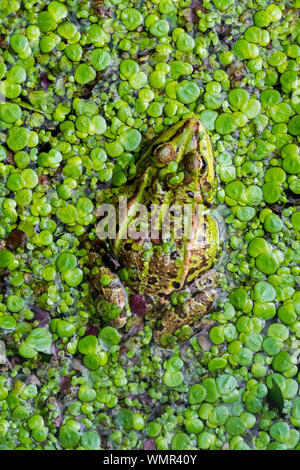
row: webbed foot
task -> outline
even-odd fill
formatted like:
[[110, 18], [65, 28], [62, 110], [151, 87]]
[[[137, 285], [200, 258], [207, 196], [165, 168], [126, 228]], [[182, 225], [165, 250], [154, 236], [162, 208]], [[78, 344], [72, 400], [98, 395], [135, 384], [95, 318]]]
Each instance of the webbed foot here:
[[108, 268], [101, 265], [101, 256], [93, 253], [93, 269], [90, 270], [89, 277], [91, 283], [94, 289], [94, 295], [100, 298], [97, 305], [97, 310], [104, 320], [105, 322], [118, 329], [122, 328], [127, 322], [128, 297], [120, 278]]
[[193, 327], [201, 329], [201, 319], [209, 310], [219, 291], [219, 286], [222, 275], [216, 271], [212, 270], [193, 282], [189, 288], [177, 292], [177, 299], [181, 299], [175, 306], [172, 302], [168, 302], [156, 324], [154, 336], [154, 340], [164, 346], [176, 340], [176, 335], [179, 342], [187, 339], [193, 335]]

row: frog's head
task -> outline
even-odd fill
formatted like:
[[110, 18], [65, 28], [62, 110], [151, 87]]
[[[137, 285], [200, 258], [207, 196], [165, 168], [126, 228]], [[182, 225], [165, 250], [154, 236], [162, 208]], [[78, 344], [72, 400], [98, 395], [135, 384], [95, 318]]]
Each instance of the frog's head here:
[[175, 189], [176, 186], [180, 187], [177, 192], [181, 193], [193, 191], [195, 199], [199, 201], [210, 201], [212, 197], [212, 187], [214, 180], [214, 160], [213, 151], [210, 139], [205, 129], [201, 123], [197, 118], [191, 117], [176, 124], [163, 133], [157, 140], [148, 150], [145, 155], [147, 158], [147, 165], [160, 169], [159, 174], [160, 179], [164, 178], [170, 190]]

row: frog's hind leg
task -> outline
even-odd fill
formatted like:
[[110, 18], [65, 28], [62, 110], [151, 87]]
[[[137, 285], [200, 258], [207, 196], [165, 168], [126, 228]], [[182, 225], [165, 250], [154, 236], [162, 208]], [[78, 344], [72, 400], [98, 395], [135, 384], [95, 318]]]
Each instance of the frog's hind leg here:
[[[173, 306], [170, 301], [166, 306], [156, 324], [156, 329], [154, 335], [154, 340], [164, 346], [175, 340], [174, 332], [178, 333], [178, 340], [187, 340], [186, 334], [181, 335], [182, 328], [186, 326], [198, 326], [201, 330], [201, 319], [209, 310], [219, 291], [218, 285], [222, 276], [213, 269], [200, 278], [194, 281], [192, 285], [188, 288], [178, 292], [178, 294], [184, 294], [184, 302]], [[190, 328], [188, 338], [194, 333]]]
[[211, 269], [202, 275], [197, 279], [195, 279], [192, 283], [190, 287], [191, 292], [196, 292], [202, 291], [208, 288], [217, 290], [219, 288], [221, 281], [224, 277], [224, 274], [220, 273], [217, 269]]
[[[118, 329], [122, 328], [125, 324], [127, 320], [128, 296], [118, 276], [107, 267], [101, 266], [101, 256], [95, 253], [91, 253], [90, 256], [94, 258], [91, 264], [94, 268], [90, 269], [89, 278], [90, 283], [93, 289], [93, 295], [96, 299], [99, 298], [98, 307], [99, 312], [106, 322]], [[112, 304], [115, 308], [108, 309], [106, 304]], [[102, 282], [104, 278], [106, 282]]]

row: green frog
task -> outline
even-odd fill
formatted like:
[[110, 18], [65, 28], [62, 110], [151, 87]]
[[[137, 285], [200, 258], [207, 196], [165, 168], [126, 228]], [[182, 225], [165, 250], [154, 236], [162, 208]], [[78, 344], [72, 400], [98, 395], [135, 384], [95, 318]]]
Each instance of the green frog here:
[[[217, 222], [211, 213], [211, 204], [216, 186], [213, 150], [209, 136], [200, 121], [194, 116], [177, 123], [164, 132], [155, 142], [150, 144], [138, 162], [136, 174], [132, 181], [105, 201], [114, 204], [119, 222], [114, 239], [108, 240], [111, 250], [122, 266], [130, 275], [127, 281], [128, 288], [126, 291], [117, 275], [111, 272], [109, 268], [101, 266], [103, 262], [98, 253], [94, 253], [91, 279], [96, 291], [96, 295], [101, 294], [104, 299], [117, 307], [108, 311], [103, 307], [103, 318], [116, 328], [123, 327], [129, 316], [128, 299], [127, 290], [131, 297], [138, 295], [146, 299], [147, 316], [154, 319], [154, 339], [164, 345], [171, 341], [181, 330], [198, 323], [211, 305], [216, 295], [217, 276], [212, 268], [218, 252], [219, 234]], [[121, 214], [120, 196], [126, 205], [126, 212]]]

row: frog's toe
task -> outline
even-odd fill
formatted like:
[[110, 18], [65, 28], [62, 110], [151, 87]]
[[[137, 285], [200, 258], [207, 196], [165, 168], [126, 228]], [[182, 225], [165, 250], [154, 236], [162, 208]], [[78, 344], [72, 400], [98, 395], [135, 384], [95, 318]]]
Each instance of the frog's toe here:
[[205, 273], [198, 279], [196, 279], [193, 283], [191, 287], [192, 290], [197, 289], [198, 291], [202, 291], [206, 289], [207, 288], [211, 288], [216, 289], [219, 287], [222, 280], [224, 278], [224, 274], [216, 270], [218, 269], [211, 269]]
[[121, 329], [127, 322], [127, 318], [126, 313], [122, 313], [121, 315], [111, 320], [109, 323], [111, 326], [117, 329]]

